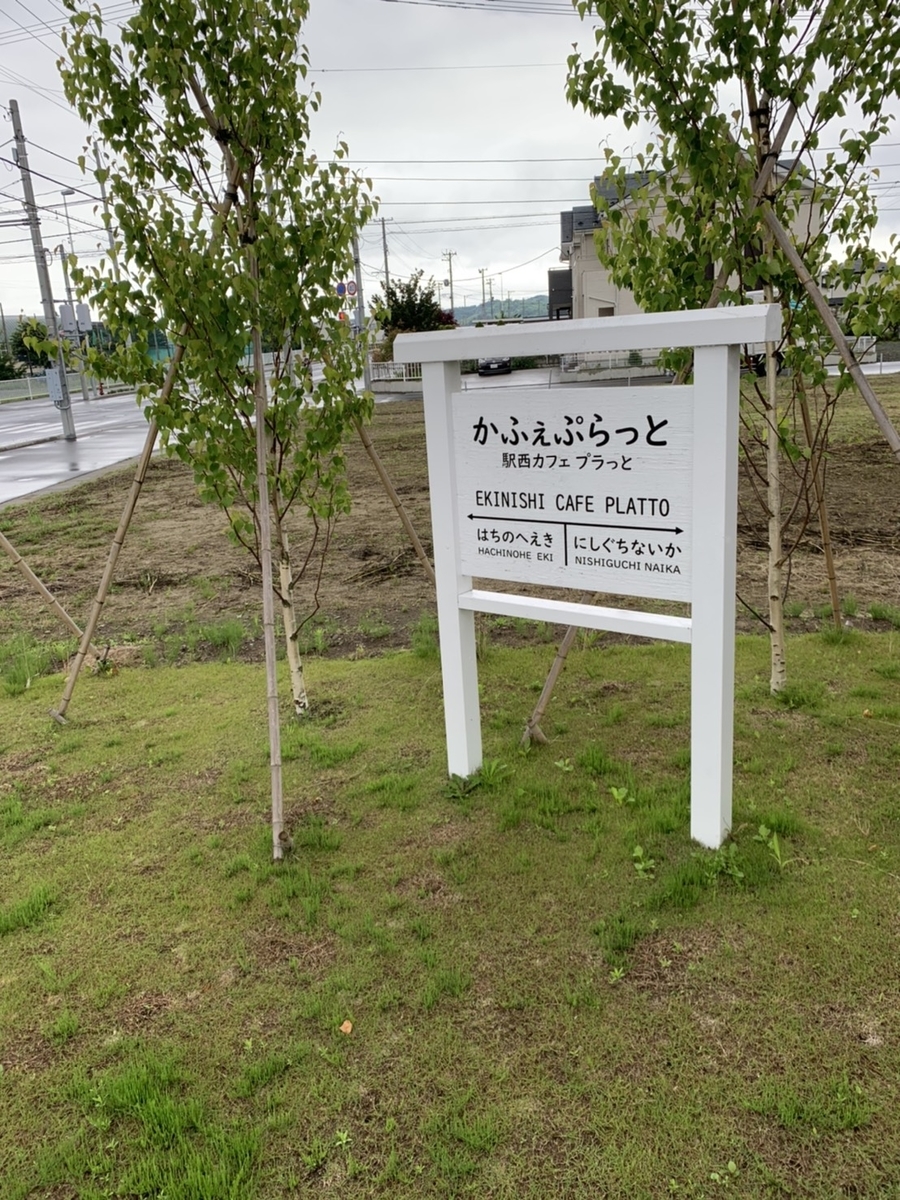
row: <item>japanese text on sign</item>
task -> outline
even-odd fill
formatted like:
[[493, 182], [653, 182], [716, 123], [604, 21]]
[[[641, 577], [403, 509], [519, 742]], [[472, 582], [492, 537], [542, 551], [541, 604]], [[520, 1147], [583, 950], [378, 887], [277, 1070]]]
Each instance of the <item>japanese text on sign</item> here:
[[486, 390], [453, 396], [461, 572], [478, 577], [544, 584], [628, 595], [690, 600], [692, 469], [692, 389], [667, 387], [627, 389], [582, 389], [550, 402], [546, 391]]

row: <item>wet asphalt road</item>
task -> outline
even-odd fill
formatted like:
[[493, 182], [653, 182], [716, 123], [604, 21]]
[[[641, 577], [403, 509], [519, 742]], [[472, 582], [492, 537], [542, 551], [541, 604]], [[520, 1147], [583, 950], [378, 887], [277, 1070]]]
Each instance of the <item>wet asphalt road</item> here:
[[[85, 401], [74, 397], [72, 401], [77, 440], [70, 442], [63, 440], [60, 416], [48, 399], [28, 400], [0, 405], [0, 506], [17, 500], [78, 481], [138, 457], [146, 439], [147, 421], [130, 393]], [[559, 386], [559, 374], [544, 370], [515, 371], [512, 375], [487, 377], [463, 376], [464, 389]], [[900, 363], [865, 364], [866, 374], [892, 373], [900, 369]], [[416, 397], [412, 395], [383, 394], [376, 397], [379, 403]], [[660, 377], [635, 378], [632, 384], [658, 384]], [[599, 386], [595, 383], [565, 383], [564, 387]], [[619, 379], [607, 383], [620, 386], [628, 381]]]
[[60, 416], [48, 399], [17, 402], [0, 406], [0, 505], [74, 481], [132, 458], [140, 453], [147, 433], [147, 423], [132, 394], [87, 400], [72, 398], [72, 409], [77, 437], [75, 441], [63, 441]]
[[[26, 400], [0, 405], [0, 506], [78, 481], [136, 458], [142, 450], [147, 432], [147, 422], [132, 393], [87, 400], [72, 397], [72, 408], [77, 438], [73, 441], [64, 441], [60, 416], [49, 399]], [[527, 371], [505, 376], [482, 379], [466, 376], [466, 386], [473, 387], [545, 386], [549, 377], [547, 371]], [[409, 396], [386, 394], [377, 396], [378, 403], [416, 397], [414, 393]]]

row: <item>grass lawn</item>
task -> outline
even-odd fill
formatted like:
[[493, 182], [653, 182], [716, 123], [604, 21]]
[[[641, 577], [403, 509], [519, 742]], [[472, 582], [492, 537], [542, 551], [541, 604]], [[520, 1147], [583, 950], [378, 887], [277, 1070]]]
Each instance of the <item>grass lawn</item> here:
[[285, 727], [286, 799], [295, 846], [283, 865], [270, 864], [263, 670], [256, 664], [197, 664], [84, 678], [64, 730], [47, 719], [62, 680], [36, 677], [24, 693], [0, 698], [0, 1198], [266, 1200], [287, 1196], [402, 1197], [844, 1197], [900, 1197], [900, 1134], [896, 1121], [900, 1067], [900, 786], [900, 636], [890, 633], [797, 637], [790, 646], [791, 685], [777, 702], [768, 693], [768, 642], [751, 636], [738, 640], [734, 838], [714, 854], [688, 840], [688, 651], [676, 645], [627, 645], [589, 636], [572, 655], [544, 726], [552, 744], [521, 755], [517, 740], [553, 654], [549, 647], [483, 648], [482, 680], [486, 759], [478, 784], [446, 781], [437, 649], [423, 637], [414, 653], [308, 663], [315, 713], [306, 725]]

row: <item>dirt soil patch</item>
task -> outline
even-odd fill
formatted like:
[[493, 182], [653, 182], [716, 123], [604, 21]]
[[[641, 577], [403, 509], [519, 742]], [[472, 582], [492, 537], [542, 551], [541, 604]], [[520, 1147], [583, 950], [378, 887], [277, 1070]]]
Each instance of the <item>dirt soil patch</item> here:
[[[139, 643], [171, 662], [225, 654], [214, 635], [224, 622], [237, 619], [244, 630], [231, 657], [262, 658], [258, 566], [248, 553], [229, 539], [225, 519], [217, 509], [201, 504], [190, 472], [177, 460], [155, 459], [117, 568], [96, 641], [100, 644]], [[299, 588], [298, 610], [307, 616], [305, 652], [356, 657], [406, 645], [434, 614], [433, 590], [408, 544], [398, 518], [359, 440], [347, 445], [347, 463], [353, 511], [337, 521], [318, 584], [310, 576]], [[827, 465], [828, 500], [841, 594], [855, 597], [853, 625], [879, 627], [866, 616], [871, 603], [896, 605], [900, 599], [900, 477], [887, 445], [874, 441], [832, 448]], [[77, 621], [85, 621], [132, 476], [129, 468], [70, 490], [4, 510], [0, 521], [11, 542]], [[371, 436], [430, 555], [431, 535], [422, 403], [412, 400], [377, 406]], [[750, 472], [742, 468], [739, 532], [738, 623], [743, 630], [762, 629], [749, 610], [764, 611], [766, 602], [765, 523]], [[822, 624], [828, 591], [818, 526], [814, 516], [801, 532], [799, 515], [793, 529], [802, 535], [790, 569], [791, 629], [812, 630]], [[66, 632], [5, 557], [0, 563], [0, 638], [29, 633], [38, 638], [64, 638]], [[529, 635], [518, 622], [492, 626], [490, 638], [510, 643]], [[305, 517], [297, 514], [289, 524], [292, 543], [298, 556], [310, 536]]]

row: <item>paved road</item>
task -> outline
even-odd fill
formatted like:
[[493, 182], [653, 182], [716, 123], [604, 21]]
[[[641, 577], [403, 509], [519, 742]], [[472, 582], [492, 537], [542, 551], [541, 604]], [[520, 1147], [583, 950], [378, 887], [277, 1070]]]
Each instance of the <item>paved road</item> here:
[[[40, 492], [75, 482], [93, 473], [105, 470], [134, 458], [141, 452], [146, 435], [146, 420], [136, 405], [132, 393], [86, 401], [77, 397], [72, 400], [77, 439], [74, 443], [62, 440], [59, 414], [48, 400], [31, 400], [0, 405], [0, 506]], [[550, 387], [552, 374], [549, 370], [516, 371], [508, 376], [479, 377], [471, 374], [463, 378], [464, 389]], [[900, 363], [866, 364], [865, 373], [872, 375], [900, 372]], [[378, 404], [412, 397], [390, 394], [377, 396]], [[633, 384], [657, 384], [660, 378], [651, 376], [632, 380]], [[600, 386], [599, 380], [586, 383], [567, 382], [563, 387]], [[626, 380], [611, 380], [604, 383], [620, 387]], [[552, 386], [557, 387], [558, 371]]]
[[65, 484], [132, 458], [139, 454], [146, 436], [147, 422], [130, 394], [87, 400], [73, 398], [73, 411], [77, 440], [68, 442], [62, 439], [60, 417], [49, 400], [24, 401], [0, 406], [0, 505], [42, 491]]
[[[92, 474], [109, 469], [136, 457], [143, 447], [147, 428], [146, 420], [136, 405], [133, 393], [86, 401], [73, 397], [72, 402], [77, 439], [70, 442], [63, 440], [59, 414], [49, 400], [31, 400], [0, 405], [0, 506], [46, 491], [77, 482]], [[516, 371], [508, 376], [481, 377], [469, 375], [463, 377], [464, 389], [549, 387], [552, 373], [548, 370]], [[377, 403], [414, 398], [414, 395], [379, 394]], [[636, 383], [657, 383], [657, 378], [635, 379]], [[598, 386], [596, 382], [582, 385], [572, 382], [564, 387]], [[553, 386], [558, 387], [558, 370], [553, 377]]]

